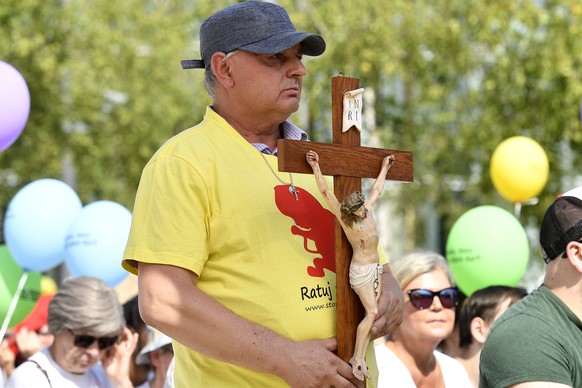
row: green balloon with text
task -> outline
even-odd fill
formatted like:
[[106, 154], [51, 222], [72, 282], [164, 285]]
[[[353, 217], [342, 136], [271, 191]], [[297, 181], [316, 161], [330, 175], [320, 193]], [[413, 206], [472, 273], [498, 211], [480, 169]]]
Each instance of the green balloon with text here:
[[[13, 258], [5, 245], [0, 245], [0, 324], [3, 323], [9, 311], [10, 305], [18, 288], [20, 280], [24, 272], [17, 262]], [[10, 320], [8, 327], [12, 327], [19, 323], [32, 311], [40, 295], [41, 272], [29, 272], [27, 279], [21, 292]]]
[[465, 295], [469, 296], [475, 291], [493, 285], [517, 286], [521, 280], [526, 269], [529, 258], [529, 243], [527, 235], [523, 227], [513, 214], [499, 207], [486, 205], [476, 207], [464, 213], [454, 224], [448, 236], [446, 246], [446, 256], [456, 284]]

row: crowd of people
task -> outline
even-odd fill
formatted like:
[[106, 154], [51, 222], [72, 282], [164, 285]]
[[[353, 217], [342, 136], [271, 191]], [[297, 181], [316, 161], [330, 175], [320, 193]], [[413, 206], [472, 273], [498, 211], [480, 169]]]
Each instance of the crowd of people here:
[[[307, 133], [287, 120], [299, 107], [303, 79], [307, 72], [301, 58], [323, 54], [327, 45], [321, 35], [297, 31], [285, 10], [272, 2], [245, 1], [220, 10], [205, 20], [200, 29], [200, 59], [181, 61], [184, 69], [204, 69], [205, 85], [212, 100], [202, 122], [167, 141], [145, 166], [137, 192], [130, 233], [122, 264], [125, 269], [138, 276], [138, 295], [122, 306], [113, 290], [100, 280], [90, 277], [66, 278], [49, 301], [44, 299], [32, 326], [13, 331], [0, 345], [1, 387], [337, 387], [377, 386], [382, 387], [582, 387], [582, 200], [574, 197], [559, 197], [548, 210], [541, 225], [540, 240], [547, 266], [544, 284], [527, 296], [524, 289], [494, 285], [462, 299], [445, 258], [437, 252], [419, 251], [388, 261], [380, 245], [371, 211], [393, 159], [385, 162], [369, 199], [357, 192], [352, 202], [339, 203], [319, 172], [317, 154], [306, 155], [317, 179], [305, 174], [284, 174], [277, 171], [278, 139], [307, 140]], [[366, 317], [360, 324], [355, 356], [348, 362], [337, 356], [335, 273], [327, 247], [334, 243], [334, 222], [323, 222], [336, 214], [353, 247], [355, 268], [350, 275], [352, 286], [366, 306]], [[343, 206], [354, 220], [346, 222]]]
[[[133, 299], [122, 306], [114, 290], [97, 278], [82, 276], [64, 280], [56, 294], [40, 297], [33, 311], [11, 331], [0, 347], [0, 365], [2, 369], [0, 387], [13, 388], [71, 387], [120, 388], [130, 387], [151, 388], [173, 387], [171, 376], [167, 375], [173, 356], [171, 339], [153, 328], [147, 327], [135, 309], [137, 299]], [[135, 330], [143, 325], [144, 331]]]
[[49, 332], [54, 336], [52, 344], [34, 353], [20, 364], [11, 374], [6, 384], [6, 388], [31, 387], [133, 387], [128, 372], [130, 357], [137, 343], [137, 334], [133, 334], [127, 329], [117, 294], [101, 280], [90, 277], [79, 277], [66, 279], [49, 304], [47, 320]]

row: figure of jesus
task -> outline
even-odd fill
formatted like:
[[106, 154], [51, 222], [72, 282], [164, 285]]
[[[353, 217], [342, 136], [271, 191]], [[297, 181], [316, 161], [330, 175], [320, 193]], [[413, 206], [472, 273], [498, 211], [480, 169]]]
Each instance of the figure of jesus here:
[[353, 356], [349, 361], [352, 366], [354, 376], [362, 381], [366, 378], [371, 378], [366, 365], [366, 350], [371, 338], [370, 332], [378, 311], [377, 301], [380, 294], [382, 266], [379, 262], [378, 246], [379, 240], [376, 223], [372, 214], [372, 207], [383, 191], [387, 173], [394, 163], [395, 155], [390, 155], [384, 158], [379, 174], [372, 187], [367, 200], [361, 192], [352, 192], [340, 203], [328, 186], [319, 167], [319, 155], [313, 151], [308, 151], [306, 158], [313, 171], [318, 188], [327, 202], [331, 211], [339, 221], [345, 234], [353, 249], [349, 272], [350, 285], [360, 299], [365, 310], [365, 316], [358, 326], [356, 334], [356, 342]]

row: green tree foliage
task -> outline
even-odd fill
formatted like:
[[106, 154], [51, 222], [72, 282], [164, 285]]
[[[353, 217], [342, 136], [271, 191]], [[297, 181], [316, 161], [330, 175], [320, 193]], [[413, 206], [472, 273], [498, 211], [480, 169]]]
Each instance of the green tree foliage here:
[[[523, 218], [539, 219], [549, 202], [575, 178], [582, 142], [579, 113], [582, 91], [580, 72], [582, 60], [582, 6], [575, 0], [464, 1], [354, 0], [346, 3], [328, 0], [280, 0], [300, 30], [319, 31], [325, 38], [329, 48], [321, 58], [305, 60], [309, 75], [304, 82], [304, 109], [302, 120], [314, 140], [327, 141], [331, 134], [330, 78], [340, 73], [361, 79], [361, 86], [375, 90], [376, 129], [384, 147], [415, 152], [415, 183], [402, 185], [393, 200], [409, 220], [406, 224], [417, 245], [423, 245], [422, 206], [428, 202], [449, 227], [462, 212], [482, 204], [495, 204], [509, 209], [513, 206], [495, 192], [489, 174], [489, 160], [498, 143], [513, 135], [527, 135], [542, 144], [550, 160], [550, 178], [537, 206], [524, 206]], [[204, 17], [233, 1], [131, 0], [117, 2], [105, 0], [40, 2], [29, 0], [4, 0], [0, 5], [0, 59], [11, 64], [25, 76], [31, 93], [31, 114], [26, 129], [16, 143], [0, 155], [0, 197], [5, 205], [25, 183], [45, 177], [60, 178], [68, 156], [76, 170], [76, 189], [84, 203], [100, 199], [115, 200], [131, 209], [141, 169], [164, 140], [199, 121], [210, 101], [204, 88], [202, 71], [181, 71], [179, 59], [198, 57], [198, 28]]]
[[149, 5], [139, 1], [115, 2], [103, 0], [91, 2], [70, 2], [70, 14], [75, 16], [77, 30], [69, 35], [69, 47], [72, 57], [68, 64], [65, 95], [68, 113], [66, 122], [69, 126], [71, 151], [78, 170], [77, 190], [88, 199], [110, 198], [128, 205], [132, 203], [141, 170], [152, 154], [167, 138], [196, 122], [208, 100], [191, 92], [196, 83], [188, 79], [189, 74], [181, 73], [179, 61], [183, 55], [193, 55], [185, 49], [192, 46], [195, 23], [193, 12], [173, 2], [153, 2]]
[[61, 82], [64, 71], [63, 66], [67, 59], [66, 44], [68, 33], [58, 4], [42, 7], [34, 0], [5, 0], [0, 5], [0, 60], [8, 63], [18, 69], [27, 82], [31, 97], [31, 113], [25, 129], [17, 141], [0, 155], [0, 175], [1, 181], [0, 197], [4, 206], [20, 187], [22, 183], [46, 177], [58, 177], [61, 169], [61, 149], [67, 138], [60, 129], [60, 124], [64, 115], [64, 104], [61, 98]]
[[110, 199], [131, 208], [142, 168], [153, 153], [167, 138], [198, 122], [210, 100], [203, 87], [201, 72], [182, 72], [179, 61], [197, 55], [198, 47], [197, 36], [200, 22], [211, 10], [211, 2], [198, 6], [182, 1], [157, 1], [146, 2], [134, 0], [119, 2], [100, 0], [91, 2], [73, 1], [40, 2], [8, 0], [0, 4], [0, 21], [3, 32], [0, 37], [0, 59], [15, 66], [26, 79], [31, 95], [31, 114], [25, 130], [17, 142], [0, 156], [0, 191], [4, 204], [25, 184], [40, 178], [62, 178], [65, 160], [69, 157], [76, 171], [75, 187], [84, 203], [100, 199]]
[[[415, 183], [402, 186], [395, 200], [399, 207], [412, 222], [407, 222], [410, 234], [421, 246], [425, 238], [421, 211], [426, 203], [435, 208], [447, 230], [462, 213], [477, 205], [494, 204], [513, 211], [513, 205], [495, 192], [489, 173], [490, 157], [499, 143], [510, 136], [521, 135], [531, 137], [544, 147], [550, 162], [550, 178], [537, 206], [525, 206], [522, 213], [523, 220], [533, 220], [535, 225], [556, 194], [571, 187], [581, 143], [579, 111], [582, 94], [580, 79], [582, 6], [576, 1], [456, 2], [440, 1], [352, 1], [339, 4], [331, 1], [313, 2], [305, 17], [326, 36], [330, 50], [309, 69], [319, 82], [339, 71], [361, 79], [362, 86], [375, 89], [377, 96], [375, 106], [377, 129], [385, 147], [413, 151], [415, 155]], [[317, 97], [310, 105], [310, 112], [318, 117], [326, 116], [322, 109], [329, 110], [329, 105], [321, 104], [329, 89], [313, 87]]]

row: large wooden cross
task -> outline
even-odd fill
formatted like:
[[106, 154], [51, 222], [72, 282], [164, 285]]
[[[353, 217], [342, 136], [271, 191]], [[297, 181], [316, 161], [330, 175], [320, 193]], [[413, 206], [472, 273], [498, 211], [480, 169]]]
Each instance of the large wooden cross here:
[[[377, 178], [384, 157], [392, 154], [396, 156], [394, 164], [388, 173], [387, 179], [408, 182], [413, 181], [413, 157], [412, 152], [364, 147], [360, 147], [360, 132], [354, 127], [342, 133], [343, 101], [344, 92], [359, 89], [359, 80], [355, 78], [337, 76], [332, 78], [332, 127], [333, 131], [332, 144], [325, 143], [285, 140], [278, 140], [278, 171], [312, 174], [312, 170], [306, 160], [306, 153], [310, 150], [316, 151], [320, 157], [319, 163], [322, 174], [334, 177], [334, 193], [340, 202], [352, 191], [362, 191], [361, 178]], [[335, 225], [335, 251], [336, 275], [338, 356], [348, 363], [354, 351], [357, 326], [363, 318], [364, 310], [357, 295], [351, 290], [349, 282], [349, 270], [352, 254], [352, 249], [337, 219]], [[383, 229], [379, 224], [378, 229]]]

